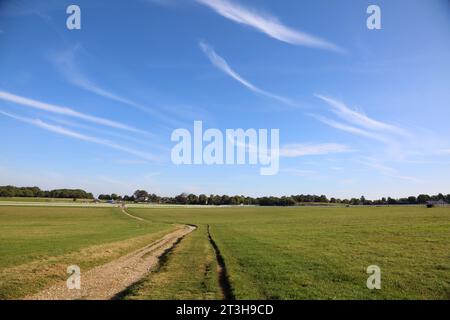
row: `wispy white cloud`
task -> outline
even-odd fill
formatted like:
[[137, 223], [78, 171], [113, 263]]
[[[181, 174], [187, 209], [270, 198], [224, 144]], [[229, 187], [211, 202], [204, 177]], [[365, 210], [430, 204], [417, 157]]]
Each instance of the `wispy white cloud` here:
[[387, 137], [381, 134], [376, 133], [365, 130], [355, 127], [342, 123], [336, 121], [319, 115], [313, 114], [308, 114], [325, 124], [336, 129], [357, 135], [368, 138], [376, 140], [388, 144], [392, 144], [392, 141]]
[[[327, 103], [331, 107], [331, 111], [346, 123], [338, 121], [319, 115], [314, 114], [310, 115], [325, 124], [333, 128], [355, 135], [378, 141], [384, 144], [386, 148], [383, 151], [383, 156], [389, 158], [403, 161], [409, 156], [423, 149], [423, 143], [421, 146], [418, 142], [421, 138], [414, 135], [401, 127], [374, 119], [368, 116], [363, 113], [350, 108], [344, 103], [336, 99], [321, 95], [316, 95], [316, 97]], [[371, 146], [370, 152], [374, 153], [374, 148]]]
[[407, 135], [407, 132], [403, 129], [396, 126], [379, 121], [371, 118], [364, 114], [351, 109], [346, 105], [342, 102], [332, 98], [321, 95], [316, 94], [315, 96], [320, 99], [324, 101], [333, 108], [333, 112], [346, 121], [362, 127], [366, 129], [378, 131], [389, 132], [403, 135]]
[[142, 138], [127, 134], [120, 133], [115, 131], [102, 128], [95, 126], [82, 123], [66, 119], [62, 117], [43, 114], [42, 117], [53, 122], [66, 126], [79, 129], [85, 130], [91, 132], [95, 132], [95, 133], [112, 137], [117, 138], [145, 146], [149, 147], [150, 146], [154, 147], [163, 148], [156, 144], [152, 143], [153, 139]]
[[129, 126], [125, 124], [110, 120], [94, 116], [79, 112], [67, 107], [52, 104], [36, 100], [31, 99], [26, 97], [20, 96], [4, 91], [0, 91], [0, 99], [6, 101], [37, 109], [44, 111], [77, 118], [94, 123], [114, 128], [128, 131], [138, 133], [143, 133], [148, 134], [145, 131]]
[[27, 123], [36, 127], [59, 134], [80, 140], [93, 143], [111, 148], [137, 156], [141, 158], [149, 161], [153, 161], [157, 160], [157, 157], [149, 153], [143, 152], [124, 146], [115, 143], [108, 140], [82, 134], [63, 127], [50, 124], [43, 121], [39, 119], [35, 119], [18, 116], [13, 114], [2, 111], [0, 111], [0, 114], [22, 122]]
[[218, 55], [211, 46], [206, 43], [202, 41], [199, 44], [201, 48], [206, 55], [214, 66], [234, 79], [249, 89], [254, 92], [276, 100], [288, 105], [293, 106], [295, 105], [291, 100], [281, 96], [272, 93], [261, 89], [246, 80], [231, 68], [224, 58]]
[[180, 122], [174, 119], [174, 117], [169, 116], [153, 108], [150, 108], [114, 92], [103, 87], [94, 82], [81, 71], [76, 62], [76, 57], [79, 52], [84, 52], [83, 48], [79, 44], [50, 57], [51, 62], [69, 83], [91, 93], [106, 99], [126, 105], [135, 109], [156, 117], [164, 122], [173, 124], [179, 126]]
[[66, 50], [61, 52], [52, 57], [52, 61], [57, 68], [65, 77], [68, 81], [77, 86], [90, 92], [108, 99], [131, 106], [144, 111], [149, 111], [147, 108], [126, 98], [116, 94], [97, 85], [85, 76], [79, 69], [76, 64], [76, 54], [82, 49], [80, 45], [76, 45]]
[[402, 175], [395, 169], [391, 167], [385, 165], [379, 162], [374, 159], [369, 159], [366, 161], [359, 161], [363, 164], [369, 167], [374, 169], [380, 173], [381, 174], [388, 177], [415, 182], [421, 182], [420, 180], [414, 177]]
[[224, 17], [238, 23], [249, 26], [258, 30], [273, 38], [286, 43], [329, 50], [337, 52], [346, 52], [342, 48], [330, 42], [313, 35], [290, 28], [281, 23], [278, 19], [267, 14], [258, 13], [256, 10], [246, 8], [243, 6], [227, 0], [197, 0], [198, 3], [205, 5]]
[[289, 158], [306, 156], [321, 155], [340, 153], [352, 152], [353, 150], [347, 146], [339, 144], [331, 143], [327, 143], [323, 144], [292, 144], [283, 146], [280, 150], [280, 156]]

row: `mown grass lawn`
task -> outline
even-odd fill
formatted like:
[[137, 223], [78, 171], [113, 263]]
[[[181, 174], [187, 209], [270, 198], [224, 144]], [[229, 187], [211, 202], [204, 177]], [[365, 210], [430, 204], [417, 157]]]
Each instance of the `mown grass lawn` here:
[[[235, 297], [239, 299], [450, 299], [450, 212], [449, 208], [397, 207], [301, 208], [255, 208], [235, 208], [131, 209], [134, 214], [153, 221], [169, 221], [211, 226], [211, 232], [224, 257]], [[382, 290], [369, 290], [366, 286], [367, 277], [366, 270], [369, 265], [380, 266], [382, 274]]]
[[113, 259], [145, 245], [157, 239], [174, 228], [170, 224], [141, 222], [126, 216], [117, 208], [32, 207], [14, 206], [0, 207], [0, 298], [17, 298], [37, 291], [59, 280], [63, 280], [67, 278], [66, 268], [70, 265], [79, 265], [83, 271], [95, 266]]
[[[76, 263], [83, 271], [116, 258], [158, 239], [173, 228], [173, 223], [196, 224], [198, 229], [184, 238], [166, 258], [161, 268], [152, 272], [128, 292], [127, 299], [216, 299], [224, 296], [219, 284], [215, 254], [206, 232], [207, 225], [225, 261], [233, 295], [238, 299], [450, 299], [450, 208], [400, 207], [300, 207], [286, 208], [254, 207], [216, 208], [130, 208], [129, 212], [148, 221], [139, 221], [125, 215], [117, 208], [99, 208], [0, 206], [0, 298], [17, 298], [35, 292], [67, 278], [66, 267]], [[382, 290], [369, 290], [366, 286], [368, 265], [376, 265], [381, 268]]]

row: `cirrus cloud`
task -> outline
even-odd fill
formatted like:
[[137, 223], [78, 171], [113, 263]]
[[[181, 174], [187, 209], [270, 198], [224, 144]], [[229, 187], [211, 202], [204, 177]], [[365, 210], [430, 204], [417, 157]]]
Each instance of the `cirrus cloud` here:
[[286, 43], [329, 50], [337, 52], [344, 53], [345, 50], [330, 42], [313, 35], [293, 29], [284, 25], [276, 18], [269, 15], [256, 12], [256, 10], [246, 8], [243, 6], [227, 0], [197, 0], [197, 2], [210, 8], [220, 15], [237, 23], [249, 26], [273, 38]]

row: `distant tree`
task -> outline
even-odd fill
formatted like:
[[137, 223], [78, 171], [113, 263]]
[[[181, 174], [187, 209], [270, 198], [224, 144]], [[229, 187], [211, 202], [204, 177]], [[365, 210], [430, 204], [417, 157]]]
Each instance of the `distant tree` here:
[[187, 197], [187, 203], [193, 205], [198, 204], [198, 197], [194, 194], [189, 194]]
[[390, 197], [389, 196], [387, 201], [389, 205], [393, 205], [397, 204], [397, 200]]
[[213, 199], [212, 204], [215, 205], [219, 205], [221, 204], [221, 200], [222, 200], [221, 196], [217, 195], [214, 195], [212, 201]]
[[360, 200], [360, 204], [363, 205], [367, 204], [366, 203], [366, 198], [363, 196], [361, 196]]
[[161, 198], [155, 194], [151, 194], [150, 196], [149, 194], [149, 201], [153, 203], [159, 203], [161, 202]]
[[277, 205], [282, 206], [294, 206], [296, 204], [293, 198], [291, 197], [286, 197], [284, 196], [280, 198]]
[[417, 198], [415, 196], [411, 196], [407, 198], [408, 203], [411, 204], [416, 204], [417, 202]]
[[100, 194], [98, 197], [99, 200], [112, 200], [111, 195], [107, 194]]
[[147, 199], [149, 195], [147, 191], [143, 190], [136, 190], [133, 195], [136, 201], [145, 201], [145, 199]]
[[183, 193], [175, 197], [175, 203], [180, 204], [187, 204], [187, 194], [185, 193]]
[[417, 202], [420, 204], [425, 204], [426, 202], [431, 200], [430, 196], [428, 195], [422, 194], [417, 197]]
[[202, 205], [206, 205], [208, 203], [208, 199], [206, 195], [204, 194], [200, 194], [198, 198], [198, 204]]

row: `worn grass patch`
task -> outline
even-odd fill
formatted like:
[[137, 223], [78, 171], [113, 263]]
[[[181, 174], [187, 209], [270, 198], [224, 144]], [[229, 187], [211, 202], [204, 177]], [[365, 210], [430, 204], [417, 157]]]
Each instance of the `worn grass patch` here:
[[126, 216], [117, 208], [66, 208], [44, 207], [0, 207], [0, 299], [19, 298], [38, 291], [56, 282], [67, 278], [66, 270], [67, 266], [75, 264], [80, 266], [82, 271], [107, 262], [158, 239], [175, 227], [168, 224], [141, 222]]
[[215, 254], [208, 240], [207, 229], [201, 225], [198, 229], [188, 235], [161, 261], [161, 265], [136, 285], [129, 289], [125, 298], [130, 299], [194, 299], [198, 300], [215, 299], [222, 299], [222, 294], [218, 282], [218, 267], [215, 258]]

